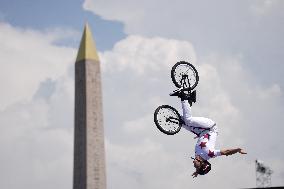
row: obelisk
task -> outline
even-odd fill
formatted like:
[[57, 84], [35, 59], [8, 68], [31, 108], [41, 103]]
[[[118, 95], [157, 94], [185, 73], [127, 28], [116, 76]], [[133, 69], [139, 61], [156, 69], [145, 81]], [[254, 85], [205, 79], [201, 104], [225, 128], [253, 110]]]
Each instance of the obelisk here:
[[75, 126], [74, 133], [75, 137], [74, 148], [74, 162], [73, 185], [73, 189], [106, 189], [106, 175], [105, 160], [104, 135], [102, 105], [101, 75], [100, 70], [100, 63], [99, 59], [89, 26], [86, 24], [81, 41], [75, 65]]

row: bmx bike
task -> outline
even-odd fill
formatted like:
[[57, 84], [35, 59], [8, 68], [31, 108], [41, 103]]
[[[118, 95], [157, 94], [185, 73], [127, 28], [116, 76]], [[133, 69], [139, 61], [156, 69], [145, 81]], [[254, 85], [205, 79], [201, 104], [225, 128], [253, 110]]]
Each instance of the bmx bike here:
[[[179, 61], [181, 62], [178, 62], [172, 67], [171, 72], [171, 77], [172, 81], [174, 84], [178, 89], [172, 92], [175, 93], [183, 92], [187, 94], [191, 98], [192, 102], [195, 102], [195, 97], [196, 93], [197, 92], [192, 90], [197, 86], [199, 79], [198, 73], [196, 69], [193, 65], [189, 63], [184, 61]], [[154, 115], [154, 121], [158, 129], [165, 134], [169, 135], [173, 135], [179, 132], [184, 122], [179, 113], [176, 109], [169, 105], [161, 105], [155, 110]]]

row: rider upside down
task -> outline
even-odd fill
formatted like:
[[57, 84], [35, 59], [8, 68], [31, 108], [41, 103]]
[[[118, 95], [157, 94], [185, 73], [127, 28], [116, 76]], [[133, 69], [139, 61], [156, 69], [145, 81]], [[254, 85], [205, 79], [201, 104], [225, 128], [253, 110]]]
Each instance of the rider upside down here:
[[247, 154], [242, 148], [222, 149], [221, 150], [215, 149], [215, 145], [216, 139], [218, 135], [218, 129], [215, 122], [209, 118], [201, 117], [192, 117], [191, 112], [192, 96], [184, 93], [185, 92], [178, 91], [170, 95], [173, 96], [178, 96], [181, 100], [182, 107], [183, 111], [183, 115], [182, 120], [183, 118], [184, 123], [182, 127], [191, 132], [195, 134], [198, 139], [195, 148], [195, 157], [193, 161], [194, 166], [196, 170], [192, 175], [194, 179], [196, 177], [199, 175], [204, 175], [208, 173], [211, 169], [211, 164], [207, 161], [211, 158], [214, 158], [218, 156], [227, 155], [225, 156], [232, 155], [238, 153], [243, 154]]

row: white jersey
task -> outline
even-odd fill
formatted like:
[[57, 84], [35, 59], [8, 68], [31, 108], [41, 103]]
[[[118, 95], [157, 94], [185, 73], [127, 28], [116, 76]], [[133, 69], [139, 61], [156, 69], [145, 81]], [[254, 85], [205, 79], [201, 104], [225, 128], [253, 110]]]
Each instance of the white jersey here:
[[[210, 131], [210, 132], [206, 134], [199, 138], [195, 147], [195, 156], [199, 155], [200, 156], [205, 160], [210, 160], [208, 159], [213, 158], [221, 155], [221, 154], [220, 150], [216, 149], [215, 148], [215, 144], [217, 136], [218, 135], [216, 131]], [[217, 128], [215, 125], [215, 129], [217, 130]]]

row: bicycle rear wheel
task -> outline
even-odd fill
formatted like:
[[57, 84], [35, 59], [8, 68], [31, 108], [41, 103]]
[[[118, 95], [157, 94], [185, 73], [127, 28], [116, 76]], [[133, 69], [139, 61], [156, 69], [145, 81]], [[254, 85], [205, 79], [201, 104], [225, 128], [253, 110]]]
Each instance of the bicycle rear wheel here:
[[154, 115], [154, 121], [158, 129], [165, 134], [169, 135], [173, 135], [179, 132], [181, 128], [182, 124], [181, 116], [180, 115], [176, 109], [168, 105], [161, 105], [155, 110]]
[[185, 90], [192, 90], [197, 86], [199, 79], [198, 73], [196, 69], [193, 65], [189, 63], [184, 61], [179, 61], [181, 62], [177, 62], [172, 68], [171, 72], [171, 76], [172, 80], [176, 87], [181, 88], [182, 88]]

